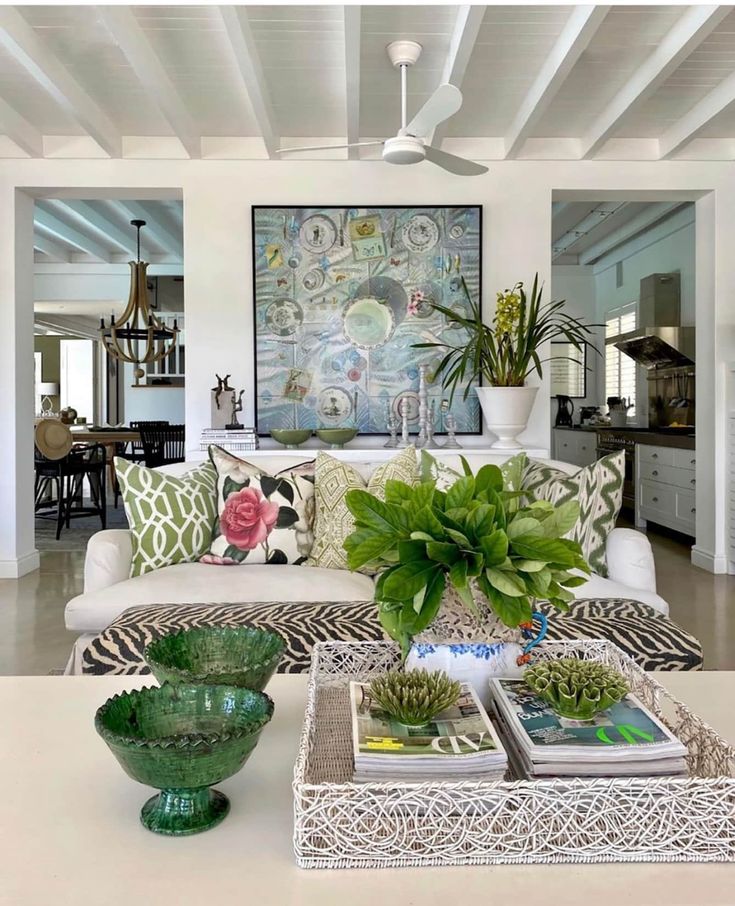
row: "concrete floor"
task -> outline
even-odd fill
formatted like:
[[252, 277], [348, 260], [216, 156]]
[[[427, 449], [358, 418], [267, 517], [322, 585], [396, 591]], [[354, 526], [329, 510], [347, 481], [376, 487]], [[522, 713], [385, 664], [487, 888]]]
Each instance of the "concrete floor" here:
[[[65, 664], [75, 636], [64, 629], [63, 612], [65, 602], [82, 590], [84, 553], [79, 551], [43, 551], [41, 555], [41, 569], [18, 581], [0, 580], [0, 675], [44, 674]], [[690, 565], [688, 547], [678, 539], [651, 533], [657, 567], [658, 591], [670, 604], [672, 618], [700, 639], [704, 648], [706, 669], [735, 670], [735, 576], [715, 576]]]

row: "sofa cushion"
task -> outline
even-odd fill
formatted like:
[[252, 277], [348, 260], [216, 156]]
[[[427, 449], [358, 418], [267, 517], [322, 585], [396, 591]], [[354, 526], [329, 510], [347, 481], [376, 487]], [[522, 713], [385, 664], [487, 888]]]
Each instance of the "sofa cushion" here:
[[605, 456], [571, 476], [537, 462], [529, 462], [523, 477], [523, 489], [537, 500], [545, 500], [558, 506], [576, 498], [580, 507], [580, 516], [575, 526], [567, 536], [581, 545], [583, 554], [593, 571], [603, 576], [607, 576], [606, 551], [607, 537], [614, 528], [622, 503], [625, 456], [623, 450]]
[[209, 449], [211, 461], [217, 472], [217, 517], [213, 524], [211, 546], [201, 561], [210, 564], [228, 565], [265, 563], [274, 564], [301, 564], [311, 551], [313, 540], [314, 499], [314, 461], [271, 475], [258, 466], [240, 458], [220, 447], [212, 445]]
[[178, 563], [196, 560], [209, 549], [212, 528], [216, 515], [215, 503], [216, 471], [210, 462], [199, 464], [181, 477], [175, 477], [116, 457], [114, 462], [122, 493], [126, 515], [132, 536], [132, 559], [129, 576], [134, 577]]
[[101, 631], [126, 609], [137, 605], [166, 603], [171, 604], [287, 601], [368, 600], [373, 598], [374, 584], [370, 577], [345, 571], [317, 568], [310, 569], [284, 565], [255, 564], [247, 568], [229, 568], [217, 569], [202, 563], [183, 563], [138, 576], [97, 591], [85, 593], [74, 598], [66, 605], [65, 614], [66, 629], [80, 632]]
[[[345, 539], [354, 531], [355, 523], [346, 503], [346, 493], [352, 489], [365, 490], [384, 500], [386, 481], [393, 479], [414, 485], [418, 480], [418, 469], [415, 449], [411, 445], [386, 462], [378, 466], [367, 481], [348, 463], [321, 452], [317, 455], [315, 475], [316, 516], [314, 530], [314, 545], [307, 565], [347, 570], [347, 554], [343, 546]], [[361, 572], [368, 572], [366, 567]]]

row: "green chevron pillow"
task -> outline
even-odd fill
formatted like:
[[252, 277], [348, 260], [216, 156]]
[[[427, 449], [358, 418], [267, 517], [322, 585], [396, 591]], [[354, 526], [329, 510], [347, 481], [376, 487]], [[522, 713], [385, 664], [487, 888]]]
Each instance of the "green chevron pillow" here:
[[608, 455], [572, 475], [542, 463], [531, 461], [527, 465], [523, 479], [523, 488], [535, 499], [546, 500], [556, 505], [575, 499], [580, 503], [580, 517], [576, 525], [567, 536], [580, 543], [584, 555], [594, 572], [607, 576], [606, 551], [607, 537], [614, 527], [621, 507], [625, 462], [623, 450]]
[[213, 465], [207, 461], [197, 466], [180, 478], [138, 465], [117, 456], [114, 461], [133, 542], [133, 556], [130, 573], [131, 578], [175, 563], [196, 561], [209, 549], [214, 521], [217, 515], [216, 502], [217, 473]]

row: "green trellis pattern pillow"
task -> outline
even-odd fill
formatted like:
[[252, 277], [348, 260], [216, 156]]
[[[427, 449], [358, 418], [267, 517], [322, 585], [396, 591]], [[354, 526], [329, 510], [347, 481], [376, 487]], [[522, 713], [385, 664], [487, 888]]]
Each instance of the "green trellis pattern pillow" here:
[[117, 456], [114, 461], [133, 542], [133, 554], [130, 577], [136, 576], [177, 563], [196, 561], [209, 549], [213, 524], [216, 517], [216, 470], [210, 462], [202, 463], [183, 476], [177, 477], [138, 465]]
[[[310, 566], [347, 570], [347, 555], [343, 546], [345, 540], [354, 530], [354, 520], [346, 504], [345, 495], [351, 489], [365, 490], [384, 500], [386, 482], [391, 479], [399, 480], [412, 485], [418, 483], [419, 479], [415, 447], [408, 447], [390, 460], [376, 468], [367, 482], [352, 466], [325, 453], [319, 452], [316, 459], [315, 484], [316, 514], [314, 528], [314, 542], [308, 564]], [[365, 567], [361, 572], [372, 573]]]
[[608, 455], [573, 475], [569, 475], [553, 467], [532, 461], [527, 464], [523, 480], [523, 488], [535, 499], [543, 499], [557, 505], [576, 498], [580, 505], [580, 518], [567, 537], [580, 543], [583, 553], [595, 573], [607, 576], [606, 551], [606, 540], [615, 525], [621, 507], [624, 475], [624, 451]]

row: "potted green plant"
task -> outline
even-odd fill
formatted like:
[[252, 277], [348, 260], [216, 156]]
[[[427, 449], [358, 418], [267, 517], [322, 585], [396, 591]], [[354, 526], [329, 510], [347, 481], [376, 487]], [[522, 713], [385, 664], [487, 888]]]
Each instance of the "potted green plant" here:
[[493, 448], [509, 450], [521, 447], [516, 438], [526, 427], [538, 388], [526, 385], [527, 378], [535, 372], [542, 378], [543, 373], [541, 352], [545, 343], [562, 338], [580, 351], [591, 334], [593, 325], [587, 325], [563, 311], [565, 300], [542, 303], [543, 290], [536, 273], [529, 297], [522, 282], [497, 294], [497, 302], [492, 324], [484, 324], [479, 304], [473, 300], [463, 277], [462, 284], [469, 311], [463, 312], [432, 302], [433, 308], [445, 317], [449, 326], [463, 329], [461, 344], [434, 341], [415, 345], [419, 348], [439, 348], [445, 353], [433, 376], [442, 375], [443, 386], [450, 389], [450, 402], [459, 387], [464, 387], [464, 399], [468, 396], [472, 381], [481, 380], [485, 383], [475, 388], [488, 428], [498, 437]]
[[570, 571], [591, 572], [578, 543], [563, 537], [576, 523], [580, 512], [576, 500], [557, 506], [542, 500], [524, 504], [521, 492], [505, 490], [502, 472], [496, 465], [484, 465], [474, 477], [464, 459], [465, 474], [444, 492], [437, 489], [433, 481], [412, 486], [399, 481], [387, 481], [385, 502], [362, 490], [349, 490], [345, 499], [357, 526], [345, 542], [349, 568], [356, 570], [368, 564], [379, 571], [375, 594], [382, 624], [387, 633], [401, 644], [405, 657], [414, 638], [431, 626], [443, 637], [452, 636], [458, 619], [471, 623], [476, 638], [507, 640], [519, 637], [518, 626], [531, 621], [534, 600], [543, 599], [563, 610], [574, 597], [568, 589], [583, 584], [587, 579]]

